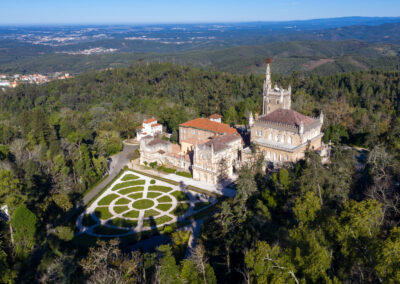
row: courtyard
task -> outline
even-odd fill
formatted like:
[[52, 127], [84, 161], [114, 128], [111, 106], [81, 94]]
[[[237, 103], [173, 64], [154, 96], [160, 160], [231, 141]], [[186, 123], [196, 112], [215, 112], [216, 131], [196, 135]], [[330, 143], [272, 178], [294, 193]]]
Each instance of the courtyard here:
[[217, 200], [206, 195], [186, 190], [185, 184], [175, 185], [128, 170], [126, 170], [90, 204], [82, 214], [78, 217], [77, 226], [80, 233], [85, 233], [92, 236], [99, 237], [118, 237], [156, 229], [161, 229], [165, 226], [178, 222], [189, 216], [201, 211], [216, 203]]

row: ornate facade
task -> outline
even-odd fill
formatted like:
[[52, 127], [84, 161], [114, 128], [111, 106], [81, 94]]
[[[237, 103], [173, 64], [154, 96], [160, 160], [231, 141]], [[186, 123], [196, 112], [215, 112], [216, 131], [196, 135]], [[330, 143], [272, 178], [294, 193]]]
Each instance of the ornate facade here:
[[321, 130], [324, 118], [322, 112], [318, 118], [303, 115], [291, 109], [291, 88], [285, 89], [276, 86], [272, 88], [270, 68], [271, 61], [267, 59], [266, 78], [264, 82], [263, 97], [263, 114], [253, 122], [249, 122], [251, 134], [251, 142], [255, 144], [264, 154], [266, 160], [274, 163], [295, 162], [304, 157], [304, 154], [307, 149], [314, 150], [318, 150], [322, 147], [321, 140], [323, 134]]

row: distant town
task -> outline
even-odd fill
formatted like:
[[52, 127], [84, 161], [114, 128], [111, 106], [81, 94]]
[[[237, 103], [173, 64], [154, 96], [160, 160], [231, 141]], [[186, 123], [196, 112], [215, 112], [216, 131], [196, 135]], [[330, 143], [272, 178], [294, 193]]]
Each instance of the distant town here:
[[27, 83], [28, 84], [41, 84], [49, 82], [53, 80], [60, 80], [65, 79], [72, 78], [72, 74], [60, 72], [54, 72], [56, 73], [42, 74], [37, 73], [33, 74], [0, 74], [0, 88], [4, 89], [7, 88], [14, 88], [21, 84]]

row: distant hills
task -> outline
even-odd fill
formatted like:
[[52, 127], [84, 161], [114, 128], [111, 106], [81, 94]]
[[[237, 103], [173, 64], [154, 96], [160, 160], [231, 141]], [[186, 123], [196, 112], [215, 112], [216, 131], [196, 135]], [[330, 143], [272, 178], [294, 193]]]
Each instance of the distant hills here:
[[[39, 72], [43, 73], [61, 71], [78, 73], [94, 69], [100, 69], [133, 64], [137, 61], [168, 61], [236, 73], [263, 72], [265, 57], [274, 57], [274, 72], [286, 74], [296, 71], [311, 72], [321, 74], [328, 74], [358, 70], [376, 69], [383, 70], [399, 70], [400, 36], [400, 18], [381, 18], [347, 17], [349, 18], [319, 19], [303, 21], [213, 24], [169, 25], [78, 27], [0, 27], [0, 73], [12, 73], [17, 72], [26, 73]], [[115, 53], [87, 55], [76, 54], [72, 55], [65, 53], [91, 49], [100, 47], [106, 49], [114, 49]]]

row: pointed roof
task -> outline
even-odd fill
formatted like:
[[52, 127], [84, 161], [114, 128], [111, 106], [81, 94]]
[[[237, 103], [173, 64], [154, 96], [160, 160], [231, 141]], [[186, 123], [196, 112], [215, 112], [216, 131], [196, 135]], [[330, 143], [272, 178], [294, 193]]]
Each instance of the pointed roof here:
[[269, 122], [278, 123], [287, 125], [296, 126], [296, 127], [300, 126], [301, 122], [303, 122], [304, 126], [305, 126], [312, 123], [316, 120], [312, 118], [301, 114], [293, 110], [285, 109], [277, 109], [271, 113], [263, 116], [259, 117], [258, 121]]

